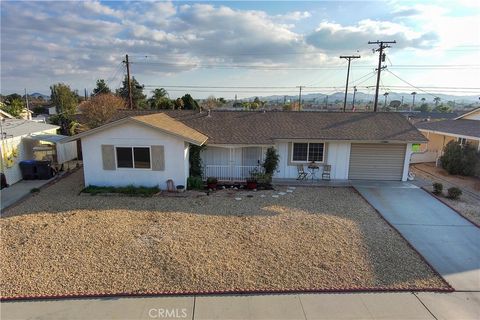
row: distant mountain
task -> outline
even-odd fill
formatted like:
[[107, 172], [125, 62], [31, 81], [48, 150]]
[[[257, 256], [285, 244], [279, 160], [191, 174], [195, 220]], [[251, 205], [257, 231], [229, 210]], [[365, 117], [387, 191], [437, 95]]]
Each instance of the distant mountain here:
[[[465, 96], [458, 96], [443, 94], [436, 94], [435, 96], [441, 98], [440, 103], [450, 101], [461, 104], [479, 103], [479, 95]], [[412, 104], [412, 94], [403, 92], [398, 93], [394, 92], [389, 92], [388, 101], [397, 100], [402, 101], [402, 96], [405, 104]], [[298, 95], [274, 95], [270, 96], [258, 97], [262, 100], [283, 102], [284, 98], [288, 101], [298, 101]], [[306, 102], [313, 102], [311, 101], [320, 102], [325, 101], [326, 94], [318, 93], [310, 93], [306, 94], [302, 94], [302, 100]], [[425, 98], [425, 103], [434, 103], [433, 96], [429, 94], [417, 93], [415, 99], [415, 105], [422, 103], [422, 98]], [[374, 94], [368, 94], [361, 92], [356, 92], [356, 101], [361, 102], [374, 101]], [[344, 92], [336, 92], [328, 95], [328, 100], [330, 104], [337, 100], [344, 101]], [[353, 92], [349, 92], [347, 96], [347, 101], [351, 102], [353, 98]], [[385, 98], [382, 93], [379, 96], [379, 101], [383, 102]], [[252, 100], [256, 97], [252, 97], [242, 100]]]
[[36, 98], [41, 97], [45, 100], [49, 100], [50, 98], [50, 96], [49, 95], [45, 95], [37, 92], [30, 94], [27, 95], [30, 97]]

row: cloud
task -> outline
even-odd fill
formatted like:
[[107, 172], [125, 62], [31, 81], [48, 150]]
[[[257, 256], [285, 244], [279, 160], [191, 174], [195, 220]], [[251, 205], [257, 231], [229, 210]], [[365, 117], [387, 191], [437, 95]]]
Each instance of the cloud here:
[[326, 51], [350, 50], [366, 48], [368, 41], [385, 40], [393, 40], [397, 41], [396, 48], [405, 48], [409, 47], [418, 48], [426, 48], [438, 40], [438, 36], [433, 32], [427, 32], [421, 33], [416, 31], [401, 24], [384, 21], [377, 21], [365, 19], [352, 26], [344, 26], [339, 24], [326, 21], [322, 22], [317, 29], [306, 37], [307, 43]]

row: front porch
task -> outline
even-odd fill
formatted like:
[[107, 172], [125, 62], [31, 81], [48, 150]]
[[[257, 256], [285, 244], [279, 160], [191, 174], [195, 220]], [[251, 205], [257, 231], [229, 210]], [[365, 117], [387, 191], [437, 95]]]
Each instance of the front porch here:
[[202, 151], [201, 156], [203, 164], [203, 178], [213, 177], [222, 182], [244, 182], [255, 173], [259, 173], [263, 172], [262, 164], [264, 160], [267, 146], [209, 146], [204, 150]]

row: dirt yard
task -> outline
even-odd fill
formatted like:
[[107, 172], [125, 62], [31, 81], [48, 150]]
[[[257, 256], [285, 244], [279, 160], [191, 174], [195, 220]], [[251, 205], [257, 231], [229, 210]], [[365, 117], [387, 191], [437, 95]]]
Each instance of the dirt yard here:
[[[453, 207], [455, 210], [463, 216], [479, 225], [480, 225], [480, 179], [472, 177], [453, 176], [449, 175], [446, 171], [441, 168], [434, 167], [433, 164], [415, 164], [412, 168], [416, 175], [416, 177], [427, 181], [425, 188], [429, 191], [433, 191], [432, 182], [438, 182], [442, 183], [444, 188], [443, 192], [443, 196], [440, 196], [441, 200]], [[459, 200], [452, 200], [445, 197], [447, 194], [447, 189], [454, 186], [460, 188], [463, 193]]]
[[[30, 295], [108, 293], [135, 292], [251, 290], [269, 289], [273, 290], [377, 288], [409, 289], [448, 288], [447, 284], [431, 270], [406, 242], [379, 217], [372, 207], [351, 188], [298, 188], [289, 193], [285, 190], [256, 192], [222, 191], [210, 196], [181, 198], [163, 197], [142, 198], [107, 196], [78, 196], [82, 187], [82, 172], [78, 171], [13, 208], [0, 221], [1, 232], [0, 261], [0, 290], [3, 297]], [[277, 198], [272, 198], [280, 191], [286, 192]]]

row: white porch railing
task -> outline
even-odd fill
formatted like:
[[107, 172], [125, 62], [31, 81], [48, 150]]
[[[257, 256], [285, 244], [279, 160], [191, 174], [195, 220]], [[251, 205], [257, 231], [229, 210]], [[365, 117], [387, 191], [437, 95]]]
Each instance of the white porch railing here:
[[255, 170], [261, 172], [263, 168], [259, 166], [247, 166], [225, 165], [206, 165], [204, 168], [204, 179], [210, 177], [214, 177], [221, 181], [241, 181], [245, 180], [251, 176], [251, 172]]

